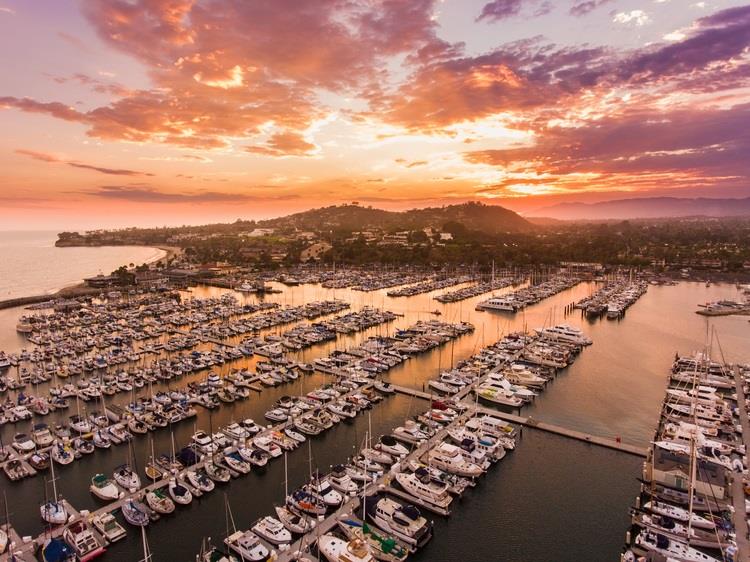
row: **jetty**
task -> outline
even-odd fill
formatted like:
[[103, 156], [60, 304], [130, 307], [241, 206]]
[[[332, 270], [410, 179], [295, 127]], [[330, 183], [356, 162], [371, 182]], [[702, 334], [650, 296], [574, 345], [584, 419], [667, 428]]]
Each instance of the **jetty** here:
[[[738, 560], [750, 560], [750, 541], [748, 537], [748, 515], [746, 507], [745, 491], [745, 484], [743, 480], [743, 474], [734, 472], [732, 476], [732, 482], [731, 486], [733, 510], [733, 519], [735, 527], [738, 553]], [[737, 397], [737, 408], [742, 429], [742, 442], [747, 452], [750, 443], [750, 422], [748, 418], [744, 388], [744, 381], [739, 366], [734, 366], [734, 375]]]
[[[499, 418], [514, 424], [565, 437], [587, 443], [626, 453], [643, 458], [647, 456], [647, 449], [625, 443], [617, 439], [608, 438], [574, 430], [538, 420], [530, 416], [524, 416], [503, 412], [499, 410], [479, 406], [473, 403], [467, 403], [464, 399], [464, 402], [472, 411]], [[391, 385], [396, 392], [407, 395], [427, 400], [441, 399], [437, 395], [403, 386]], [[463, 396], [456, 395], [456, 398], [463, 399], [473, 389], [467, 386], [463, 391]]]

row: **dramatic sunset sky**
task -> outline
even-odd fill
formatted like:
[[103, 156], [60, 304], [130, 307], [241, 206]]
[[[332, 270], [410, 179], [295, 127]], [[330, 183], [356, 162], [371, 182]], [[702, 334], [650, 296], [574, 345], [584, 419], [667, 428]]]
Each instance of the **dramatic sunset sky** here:
[[0, 0], [0, 229], [179, 224], [275, 216], [315, 206], [350, 201], [391, 209], [480, 200], [528, 213], [560, 201], [589, 201], [645, 195], [735, 197], [750, 196], [750, 3], [727, 0]]

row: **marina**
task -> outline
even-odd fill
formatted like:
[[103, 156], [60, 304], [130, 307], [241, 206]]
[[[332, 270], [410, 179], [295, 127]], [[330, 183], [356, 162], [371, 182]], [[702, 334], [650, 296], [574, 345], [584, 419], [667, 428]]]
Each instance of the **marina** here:
[[[503, 422], [528, 431], [538, 431], [542, 434], [547, 434], [560, 438], [570, 439], [583, 444], [590, 443], [586, 446], [599, 446], [620, 454], [624, 452], [630, 455], [643, 455], [643, 449], [636, 445], [629, 445], [627, 440], [614, 436], [606, 437], [572, 428], [567, 428], [563, 425], [540, 420], [531, 412], [517, 413], [512, 413], [503, 406], [478, 404], [475, 389], [481, 388], [489, 382], [497, 385], [500, 381], [501, 374], [504, 382], [511, 378], [516, 383], [509, 383], [517, 389], [519, 396], [523, 396], [526, 400], [521, 407], [534, 410], [534, 405], [540, 401], [547, 392], [539, 392], [552, 384], [551, 379], [538, 383], [534, 377], [539, 376], [547, 369], [558, 370], [557, 363], [560, 359], [554, 359], [555, 354], [547, 349], [551, 346], [558, 346], [560, 350], [569, 345], [556, 340], [561, 337], [571, 337], [561, 335], [569, 332], [566, 328], [559, 332], [547, 332], [552, 327], [544, 327], [540, 325], [537, 329], [529, 331], [526, 335], [516, 334], [509, 340], [516, 349], [511, 349], [502, 362], [495, 362], [501, 355], [502, 347], [498, 348], [495, 344], [482, 348], [481, 352], [473, 354], [462, 359], [449, 359], [456, 353], [452, 348], [455, 344], [448, 344], [443, 351], [430, 351], [431, 354], [438, 353], [436, 366], [440, 367], [440, 355], [444, 358], [443, 368], [433, 371], [433, 376], [439, 375], [435, 378], [425, 379], [421, 387], [397, 382], [382, 387], [387, 392], [383, 394], [371, 386], [360, 387], [358, 391], [375, 392], [384, 395], [384, 400], [373, 405], [372, 413], [374, 417], [390, 401], [398, 401], [400, 396], [408, 400], [417, 399], [419, 403], [428, 404], [427, 400], [438, 403], [442, 400], [456, 401], [478, 416], [490, 415]], [[305, 380], [314, 381], [320, 381], [322, 376], [330, 380], [343, 380], [347, 378], [365, 381], [369, 377], [374, 375], [376, 381], [382, 376], [373, 370], [367, 370], [376, 366], [365, 362], [367, 356], [357, 355], [356, 346], [349, 349], [342, 349], [335, 354], [319, 357], [322, 361], [316, 364], [315, 355], [319, 354], [318, 348], [325, 349], [332, 345], [337, 346], [335, 340], [325, 339], [308, 348], [304, 346], [300, 349], [284, 348], [278, 357], [283, 361], [278, 365], [282, 367], [287, 360], [285, 356], [294, 357], [291, 361], [292, 365], [307, 363], [316, 371], [312, 374], [304, 374], [300, 372], [296, 381], [281, 382], [278, 388], [282, 393], [286, 384], [295, 387]], [[259, 377], [262, 371], [256, 369], [244, 371], [243, 365], [249, 360], [262, 364], [270, 360], [270, 356], [253, 353], [255, 354], [234, 359], [227, 357], [226, 362], [219, 366], [209, 367], [207, 371], [197, 372], [197, 376], [207, 380], [205, 373], [218, 368], [224, 379], [234, 385], [239, 378], [238, 373], [245, 382], [256, 385], [261, 392], [253, 396], [261, 397], [261, 401], [267, 403], [263, 397], [268, 393], [277, 390], [272, 386], [266, 386], [260, 383]], [[370, 349], [380, 352], [384, 351], [383, 343], [389, 343], [390, 347], [397, 345], [401, 351], [411, 350], [411, 345], [405, 340], [399, 339], [406, 337], [424, 337], [423, 329], [432, 323], [436, 328], [442, 325], [434, 320], [422, 320], [422, 323], [414, 323], [414, 317], [402, 308], [389, 305], [389, 309], [395, 310], [394, 317], [389, 322], [401, 322], [401, 314], [405, 314], [404, 319], [412, 318], [411, 323], [401, 328], [389, 328], [390, 338], [376, 337], [372, 342], [379, 342], [377, 347]], [[240, 348], [244, 339], [248, 345], [247, 337], [234, 331], [230, 336], [228, 332], [223, 334], [213, 330], [207, 331], [194, 332], [189, 326], [182, 334], [174, 334], [184, 338], [193, 337], [198, 340], [193, 349], [201, 350], [207, 346], [218, 346], [218, 342], [225, 343], [229, 342], [230, 346], [225, 349]], [[277, 344], [274, 340], [276, 336], [284, 337], [288, 335], [293, 338], [309, 333], [304, 331], [295, 331], [296, 327], [288, 328], [282, 332], [276, 326], [272, 325], [268, 328], [261, 328], [272, 336], [270, 340], [266, 340], [261, 331], [261, 338], [254, 336], [253, 343], [255, 353], [264, 346]], [[126, 491], [122, 498], [104, 506], [99, 506], [94, 509], [86, 509], [91, 517], [113, 513], [117, 519], [123, 507], [131, 496]], [[201, 426], [208, 429], [204, 412], [211, 412], [211, 416], [216, 420], [222, 417], [221, 411], [226, 407], [237, 409], [243, 400], [230, 404], [226, 404], [219, 399], [216, 409], [207, 410], [202, 406], [192, 405], [199, 417], [191, 419], [203, 419]], [[335, 519], [351, 513], [362, 507], [358, 499], [352, 502], [344, 504], [346, 508], [331, 513], [331, 520], [326, 519], [326, 524], [319, 529], [337, 529]], [[402, 488], [393, 482], [394, 478], [392, 474], [389, 484], [381, 481], [378, 493], [385, 492], [398, 501], [408, 501]], [[473, 378], [470, 384], [460, 388], [460, 393], [444, 392], [432, 387], [428, 384], [433, 381], [442, 386], [443, 390], [454, 388], [450, 385], [457, 384], [461, 377], [470, 377], [481, 372], [481, 376]], [[440, 423], [435, 421], [441, 419], [440, 415], [436, 412], [428, 410], [420, 414], [416, 412], [414, 418], [417, 423]], [[530, 366], [536, 365], [537, 375], [530, 375], [519, 370], [514, 370], [509, 367], [513, 360], [521, 361]], [[143, 392], [156, 394], [166, 381], [153, 380], [150, 384], [154, 390], [150, 391], [147, 383], [137, 391], [136, 396], [142, 396]], [[439, 510], [444, 509], [428, 504], [419, 505], [424, 501], [412, 496], [410, 503], [417, 506], [420, 510], [433, 513], [435, 509]], [[107, 550], [107, 558], [113, 557], [117, 558], [117, 552], [122, 548], [121, 543], [129, 544], [131, 539], [126, 537], [125, 541], [120, 541]], [[159, 480], [145, 488], [141, 489], [140, 495], [148, 491], [168, 486], [169, 478]], [[146, 446], [152, 432], [145, 435], [149, 438], [143, 445], [139, 445], [142, 438], [135, 433], [133, 442], [140, 451]], [[404, 370], [413, 361], [417, 361], [416, 358], [399, 364], [392, 370], [397, 373]], [[372, 335], [367, 336], [368, 332], [383, 330], [377, 324], [364, 328], [364, 335], [368, 338], [372, 338]], [[288, 453], [290, 461], [299, 456], [305, 456], [303, 445], [299, 453], [292, 451]], [[161, 520], [154, 523], [154, 529], [159, 529], [166, 524], [172, 525], [162, 516]], [[251, 318], [255, 315], [269, 315], [269, 310], [258, 310], [249, 314], [246, 318]], [[192, 492], [201, 493], [198, 489], [189, 484], [182, 475], [180, 478]], [[195, 501], [204, 502], [214, 494], [203, 494], [204, 497], [196, 497]], [[481, 333], [477, 334], [476, 329], [471, 340], [477, 342], [484, 337]], [[358, 338], [356, 330], [354, 333], [340, 335], [339, 337], [352, 338]], [[117, 400], [112, 404], [112, 408], [118, 405], [120, 393], [116, 393], [112, 396]], [[519, 383], [522, 379], [527, 385], [528, 391], [523, 392]], [[576, 365], [591, 351], [586, 351], [572, 365]], [[285, 422], [277, 422], [274, 428], [283, 430]], [[461, 517], [462, 510], [457, 511], [450, 509], [454, 516]], [[170, 391], [181, 391], [180, 387], [175, 387], [168, 383]], [[162, 341], [158, 338], [154, 340], [145, 340], [145, 345], [153, 345], [153, 341]], [[178, 517], [168, 516], [169, 520], [179, 521], [184, 515]], [[595, 349], [599, 343], [598, 338], [591, 338], [595, 342], [591, 349]], [[284, 556], [289, 551], [276, 549], [279, 555]], [[530, 398], [528, 392], [539, 394], [538, 398]], [[335, 358], [335, 364], [331, 365], [322, 359], [330, 360]], [[562, 302], [570, 302], [567, 296], [561, 295]], [[72, 377], [68, 377], [72, 382], [82, 375], [73, 375]], [[305, 326], [305, 320], [296, 320], [301, 327]], [[183, 375], [189, 382], [194, 375]], [[91, 458], [104, 454], [98, 450]], [[216, 434], [216, 428], [212, 431], [207, 431], [208, 435]], [[333, 312], [329, 314], [331, 318], [336, 318], [337, 313]], [[344, 459], [340, 457], [332, 460], [339, 463]], [[430, 298], [429, 293], [423, 297], [417, 296], [412, 298]], [[226, 453], [238, 452], [230, 447]], [[258, 476], [253, 477], [254, 471], [249, 476], [251, 481]], [[139, 365], [143, 363], [143, 358], [134, 364]], [[230, 479], [239, 482], [246, 478]], [[581, 338], [573, 331], [573, 338]], [[309, 545], [313, 542], [309, 538], [305, 544]], [[32, 547], [35, 541], [30, 541], [28, 548]], [[524, 342], [523, 347], [518, 347], [518, 342]], [[85, 456], [80, 462], [87, 460], [90, 456]], [[269, 468], [263, 468], [262, 471], [271, 470], [269, 461]], [[204, 340], [216, 337], [217, 341]], [[158, 358], [159, 354], [146, 355]], [[268, 543], [269, 551], [273, 550], [272, 545]], [[367, 339], [357, 341], [367, 344]], [[357, 308], [360, 304], [353, 307], [355, 315]], [[309, 352], [315, 353], [312, 357], [306, 354]], [[394, 392], [396, 396], [389, 396], [389, 392]], [[317, 366], [321, 367], [325, 371], [318, 371]], [[129, 393], [122, 393], [123, 399]], [[276, 400], [282, 396], [276, 393]], [[181, 435], [185, 435], [186, 431], [180, 431]], [[314, 442], [321, 437], [313, 437]], [[148, 458], [148, 453], [140, 459]], [[513, 456], [519, 452], [508, 453]], [[252, 396], [247, 403], [253, 402]], [[375, 489], [371, 487], [370, 491], [374, 493]], [[283, 299], [283, 292], [278, 298]], [[390, 426], [391, 431], [395, 426], [395, 424]], [[36, 541], [42, 540], [43, 534]], [[270, 413], [273, 408], [265, 410]], [[161, 335], [162, 340], [167, 335]], [[179, 350], [170, 353], [180, 353]], [[440, 433], [444, 438], [446, 433]], [[61, 467], [65, 470], [70, 470], [66, 467]], [[178, 513], [183, 509], [178, 507]], [[540, 363], [533, 363], [534, 359]], [[195, 433], [194, 429], [188, 433]], [[363, 349], [368, 349], [366, 344]], [[446, 349], [451, 352], [446, 354]], [[417, 406], [411, 405], [410, 409]], [[450, 313], [446, 318], [450, 319]], [[581, 342], [586, 343], [585, 338]], [[214, 424], [214, 428], [220, 427]], [[531, 439], [527, 435], [525, 439]], [[283, 367], [288, 370], [289, 366]], [[305, 287], [301, 285], [300, 290]], [[395, 375], [397, 381], [399, 376]], [[9, 427], [7, 423], [4, 428]], [[347, 312], [342, 314], [352, 314]], [[8, 369], [16, 368], [12, 366]], [[483, 371], [488, 367], [488, 371]], [[389, 375], [392, 380], [393, 375]], [[564, 381], [559, 383], [564, 385]], [[109, 397], [107, 401], [112, 401]], [[415, 554], [419, 558], [419, 553]], [[77, 465], [74, 461], [73, 466]], [[83, 510], [82, 506], [78, 509]], [[410, 457], [410, 461], [414, 459]]]

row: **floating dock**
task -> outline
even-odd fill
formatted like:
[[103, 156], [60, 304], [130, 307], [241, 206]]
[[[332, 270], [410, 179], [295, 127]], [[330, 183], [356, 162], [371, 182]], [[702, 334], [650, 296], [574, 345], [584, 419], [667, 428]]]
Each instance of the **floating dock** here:
[[[496, 417], [508, 422], [592, 444], [619, 451], [643, 458], [646, 458], [646, 449], [621, 442], [616, 439], [601, 437], [540, 421], [532, 417], [528, 417], [507, 413], [494, 409], [478, 406], [472, 403], [468, 405], [472, 411]], [[391, 385], [396, 392], [428, 400], [440, 399], [440, 396], [402, 386]], [[467, 385], [462, 391], [454, 396], [459, 400], [465, 398], [477, 383]]]

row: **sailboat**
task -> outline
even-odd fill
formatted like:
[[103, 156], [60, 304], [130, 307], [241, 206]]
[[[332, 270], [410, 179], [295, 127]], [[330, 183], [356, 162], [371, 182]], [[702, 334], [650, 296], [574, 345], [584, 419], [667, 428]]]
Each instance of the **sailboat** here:
[[[291, 533], [304, 534], [315, 528], [317, 522], [315, 518], [301, 512], [295, 509], [290, 505], [284, 506], [276, 506], [275, 510], [278, 518], [281, 522]], [[284, 468], [285, 472], [284, 487], [284, 498], [288, 497], [288, 483], [287, 456], [285, 452], [284, 457]]]
[[42, 520], [52, 525], [59, 525], [63, 524], [67, 521], [68, 515], [65, 505], [62, 501], [58, 501], [58, 497], [56, 485], [55, 469], [54, 468], [55, 462], [50, 462], [51, 468], [53, 492], [53, 499], [45, 502], [40, 507], [40, 513]]

